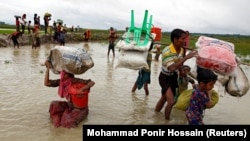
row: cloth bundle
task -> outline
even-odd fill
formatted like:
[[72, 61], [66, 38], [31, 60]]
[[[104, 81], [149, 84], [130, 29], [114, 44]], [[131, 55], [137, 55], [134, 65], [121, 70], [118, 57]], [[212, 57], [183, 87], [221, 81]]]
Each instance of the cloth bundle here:
[[216, 72], [224, 75], [228, 75], [233, 73], [233, 72], [236, 68], [237, 67], [236, 56], [234, 53], [234, 45], [231, 43], [217, 39], [203, 36], [200, 36], [197, 42], [196, 41], [196, 46], [198, 49], [198, 57], [196, 58], [196, 62], [198, 66], [205, 68], [210, 69]]

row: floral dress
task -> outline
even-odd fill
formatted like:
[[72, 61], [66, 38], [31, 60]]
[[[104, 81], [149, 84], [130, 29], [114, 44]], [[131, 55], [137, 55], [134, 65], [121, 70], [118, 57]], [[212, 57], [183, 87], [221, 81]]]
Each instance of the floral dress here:
[[188, 109], [186, 111], [186, 115], [188, 122], [189, 125], [204, 125], [203, 121], [203, 117], [204, 117], [203, 113], [206, 107], [205, 104], [210, 101], [209, 100], [208, 94], [197, 89], [195, 89], [192, 93], [192, 94], [189, 105]]

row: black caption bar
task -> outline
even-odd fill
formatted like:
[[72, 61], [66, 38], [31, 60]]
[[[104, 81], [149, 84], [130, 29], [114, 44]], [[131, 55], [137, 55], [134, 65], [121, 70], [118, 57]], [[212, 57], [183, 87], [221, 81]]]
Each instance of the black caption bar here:
[[177, 139], [179, 138], [184, 139], [194, 139], [213, 140], [222, 139], [224, 138], [237, 139], [237, 141], [245, 141], [250, 139], [248, 135], [249, 131], [249, 125], [208, 125], [200, 126], [178, 125], [83, 125], [83, 137], [84, 141], [95, 141], [99, 139], [106, 139], [110, 141], [116, 141], [119, 139], [131, 139], [135, 138], [140, 139], [147, 139], [153, 137], [152, 139], [162, 138], [163, 139], [172, 139], [170, 138]]

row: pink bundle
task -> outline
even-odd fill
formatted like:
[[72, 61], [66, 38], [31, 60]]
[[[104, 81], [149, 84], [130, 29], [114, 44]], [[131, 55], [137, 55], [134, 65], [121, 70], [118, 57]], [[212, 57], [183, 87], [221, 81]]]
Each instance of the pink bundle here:
[[196, 43], [196, 45], [198, 48], [198, 56], [196, 60], [197, 65], [204, 68], [210, 69], [218, 73], [225, 75], [230, 75], [236, 68], [237, 67], [236, 56], [234, 53], [234, 45], [231, 43], [224, 41], [208, 37], [202, 36], [201, 36]]
[[232, 44], [232, 43], [221, 40], [214, 38], [204, 36], [200, 36], [198, 39], [197, 43], [196, 41], [196, 46], [197, 48], [205, 46], [209, 46], [214, 45], [224, 47], [231, 50], [233, 53], [234, 51], [234, 44]]

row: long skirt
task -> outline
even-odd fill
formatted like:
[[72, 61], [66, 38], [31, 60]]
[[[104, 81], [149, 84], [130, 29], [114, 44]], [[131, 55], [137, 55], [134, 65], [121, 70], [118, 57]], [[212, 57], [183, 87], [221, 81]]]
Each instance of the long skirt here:
[[72, 104], [68, 102], [64, 101], [52, 101], [50, 105], [49, 111], [50, 115], [50, 119], [51, 118], [53, 123], [55, 127], [59, 127], [61, 126], [67, 128], [73, 128], [77, 127], [79, 123], [85, 119], [88, 115], [89, 112], [88, 107], [80, 109], [74, 108]]

